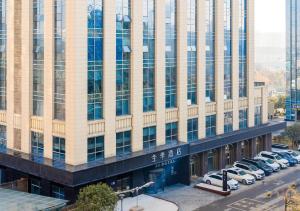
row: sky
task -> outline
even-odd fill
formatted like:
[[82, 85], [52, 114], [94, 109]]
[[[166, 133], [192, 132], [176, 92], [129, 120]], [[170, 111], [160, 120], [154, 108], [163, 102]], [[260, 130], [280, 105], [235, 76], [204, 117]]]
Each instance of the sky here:
[[257, 33], [274, 32], [285, 34], [285, 0], [255, 0], [255, 29]]

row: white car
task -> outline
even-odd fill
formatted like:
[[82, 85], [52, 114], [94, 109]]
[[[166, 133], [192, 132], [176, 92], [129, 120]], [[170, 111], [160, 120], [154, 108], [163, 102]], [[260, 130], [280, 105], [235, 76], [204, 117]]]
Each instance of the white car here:
[[258, 160], [260, 160], [273, 169], [274, 172], [276, 172], [280, 171], [280, 165], [276, 162], [275, 162], [271, 159], [259, 156], [258, 156], [253, 159]]
[[289, 164], [288, 160], [282, 158], [282, 157], [277, 154], [271, 152], [265, 151], [261, 151], [263, 152], [260, 152], [258, 156], [267, 158], [271, 159], [279, 164], [282, 169], [286, 168], [290, 165]]
[[247, 173], [255, 177], [256, 180], [260, 180], [264, 179], [265, 175], [264, 171], [263, 171], [260, 169], [259, 169], [255, 166], [251, 164], [243, 162], [235, 162], [233, 166], [235, 167], [243, 170]]
[[289, 154], [298, 161], [298, 164], [300, 164], [300, 152], [292, 150], [288, 150], [287, 153]]
[[239, 182], [243, 183], [244, 185], [248, 185], [256, 183], [255, 182], [255, 177], [254, 177], [251, 175], [246, 173], [245, 171], [238, 168], [228, 168], [230, 169], [225, 169], [221, 171], [227, 171], [227, 176], [232, 179], [237, 180]]
[[[204, 175], [203, 181], [207, 184], [213, 185], [216, 186], [223, 187], [223, 176], [222, 174], [214, 173], [208, 173]], [[228, 178], [227, 183], [229, 189], [232, 190], [237, 190], [239, 187], [238, 181], [231, 179]]]

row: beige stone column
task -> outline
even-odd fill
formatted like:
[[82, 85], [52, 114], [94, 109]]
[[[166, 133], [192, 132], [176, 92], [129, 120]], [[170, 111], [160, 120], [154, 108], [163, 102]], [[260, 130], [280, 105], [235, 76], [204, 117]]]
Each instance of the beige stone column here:
[[66, 163], [74, 165], [85, 163], [87, 160], [87, 1], [81, 1], [67, 0], [66, 3], [66, 74], [66, 147]]
[[104, 66], [103, 70], [104, 72], [103, 76], [104, 82], [104, 108], [105, 130], [105, 158], [117, 155], [116, 154], [116, 129], [115, 131], [116, 123], [116, 62], [116, 11], [115, 0], [104, 0], [104, 8], [103, 12], [104, 20], [104, 26], [110, 26], [108, 27], [104, 27], [104, 61]]
[[55, 40], [54, 33], [55, 32], [54, 25], [54, 0], [48, 0], [44, 2], [45, 14], [44, 22], [45, 26], [44, 35], [45, 44], [44, 51], [45, 58], [44, 67], [44, 100], [45, 104], [44, 109], [44, 156], [51, 159], [52, 157], [52, 148], [53, 143], [52, 130], [53, 109], [54, 97], [53, 95], [54, 91], [54, 38]]
[[22, 79], [21, 88], [22, 86], [21, 108], [22, 112], [21, 119], [21, 146], [22, 152], [29, 153], [31, 152], [30, 146], [31, 148], [30, 133], [31, 127], [32, 101], [32, 54], [33, 24], [33, 5], [32, 0], [22, 1], [22, 28], [21, 32], [22, 42], [22, 66], [21, 71]]
[[7, 127], [7, 147], [11, 149], [13, 149], [14, 145], [14, 119], [13, 121], [14, 113], [14, 59], [14, 26], [14, 12], [15, 8], [14, 5], [14, 1], [10, 0], [8, 1], [7, 2], [7, 53], [7, 111], [6, 115]]
[[232, 0], [232, 5], [232, 55], [232, 90], [233, 110], [233, 129], [234, 131], [239, 129], [239, 1]]
[[205, 119], [206, 115], [206, 105], [205, 101], [206, 91], [206, 56], [206, 43], [205, 16], [206, 11], [205, 6], [205, 0], [198, 0], [197, 3], [197, 100], [199, 108], [198, 113], [198, 135], [199, 139], [204, 138], [205, 138], [206, 134], [206, 123]]
[[164, 145], [166, 141], [165, 138], [165, 99], [165, 20], [165, 0], [155, 0], [155, 30], [155, 99], [156, 111], [157, 133], [157, 145]]
[[217, 135], [225, 133], [224, 132], [224, 0], [216, 0], [215, 17], [215, 32], [216, 30], [215, 39], [215, 74], [216, 96], [216, 103], [217, 123], [217, 130], [216, 128]]
[[176, 21], [177, 19], [177, 98], [179, 122], [178, 127], [178, 139], [183, 142], [187, 142], [187, 5], [186, 1], [182, 0], [177, 0], [177, 7], [176, 5], [177, 10], [176, 12], [177, 16]]
[[248, 124], [249, 128], [254, 126], [254, 67], [255, 69], [254, 61], [255, 57], [254, 56], [254, 1], [247, 1], [247, 56], [247, 67], [248, 67], [247, 71], [248, 81], [247, 80], [248, 86]]
[[132, 122], [132, 151], [138, 151], [143, 149], [143, 88], [143, 1], [131, 0], [132, 26], [131, 37], [131, 45], [132, 49], [131, 56], [131, 100]]

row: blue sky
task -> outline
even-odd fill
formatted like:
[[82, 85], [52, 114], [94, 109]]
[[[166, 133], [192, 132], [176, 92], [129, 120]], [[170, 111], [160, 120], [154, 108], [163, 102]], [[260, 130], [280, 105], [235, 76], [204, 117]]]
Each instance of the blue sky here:
[[256, 32], [260, 33], [269, 32], [281, 32], [279, 33], [285, 34], [285, 0], [255, 0], [255, 26]]

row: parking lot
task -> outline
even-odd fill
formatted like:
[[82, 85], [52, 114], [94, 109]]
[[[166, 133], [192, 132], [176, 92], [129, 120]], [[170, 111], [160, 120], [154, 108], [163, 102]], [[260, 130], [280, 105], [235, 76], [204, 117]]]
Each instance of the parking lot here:
[[190, 186], [181, 186], [179, 185], [167, 188], [164, 193], [157, 194], [158, 197], [172, 201], [178, 205], [182, 211], [190, 211], [194, 210], [201, 211], [220, 211], [225, 210], [229, 211], [266, 210], [284, 210], [284, 197], [283, 195], [290, 185], [294, 183], [300, 183], [300, 163], [298, 165], [281, 170], [267, 177], [263, 180], [256, 181], [256, 183], [252, 185], [246, 185], [240, 184], [240, 188], [238, 190], [232, 191], [231, 195], [224, 197], [206, 191], [193, 188], [194, 184]]

